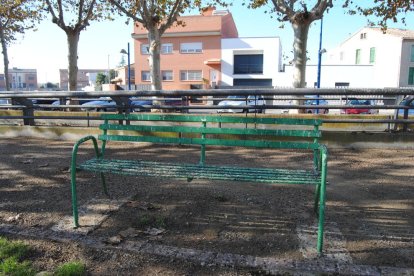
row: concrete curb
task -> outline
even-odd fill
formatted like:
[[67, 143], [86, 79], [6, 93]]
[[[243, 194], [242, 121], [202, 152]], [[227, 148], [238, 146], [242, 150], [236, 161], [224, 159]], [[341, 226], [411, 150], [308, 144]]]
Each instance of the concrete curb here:
[[227, 253], [223, 253], [208, 251], [155, 244], [147, 241], [126, 242], [118, 245], [110, 245], [105, 243], [99, 238], [95, 238], [72, 232], [64, 231], [54, 231], [50, 229], [26, 228], [20, 226], [7, 224], [0, 224], [0, 233], [22, 237], [49, 240], [57, 242], [68, 243], [77, 242], [83, 246], [97, 249], [101, 249], [121, 251], [139, 254], [149, 254], [164, 257], [173, 258], [196, 263], [202, 266], [223, 266], [233, 268], [240, 268], [255, 269], [278, 275], [288, 273], [295, 275], [313, 275], [317, 274], [354, 275], [414, 275], [414, 269], [410, 268], [401, 268], [393, 267], [360, 265], [343, 263], [326, 260], [322, 257], [311, 260], [298, 261], [277, 259]]
[[[330, 148], [371, 148], [414, 149], [414, 132], [399, 133], [383, 132], [348, 131], [332, 130], [327, 130], [322, 133], [321, 142], [326, 144]], [[87, 135], [93, 135], [97, 136], [100, 132], [98, 127], [72, 127], [50, 126], [38, 126], [34, 127], [26, 126], [0, 126], [0, 135], [4, 137], [31, 137], [47, 139], [64, 140], [75, 141]]]

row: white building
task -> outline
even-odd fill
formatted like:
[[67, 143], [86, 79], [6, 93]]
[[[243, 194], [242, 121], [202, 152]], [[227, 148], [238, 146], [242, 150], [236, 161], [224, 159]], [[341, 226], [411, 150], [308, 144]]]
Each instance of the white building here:
[[[374, 28], [364, 27], [346, 40], [337, 47], [328, 51], [323, 54], [321, 70], [321, 87], [329, 88], [340, 87], [363, 88], [369, 88], [404, 87], [414, 85], [414, 31], [397, 29], [390, 29], [384, 34], [380, 28]], [[293, 76], [292, 66], [287, 65], [284, 72], [278, 75], [276, 79], [276, 86], [283, 87], [291, 87]], [[317, 79], [317, 64], [308, 64], [306, 70], [306, 79], [307, 87], [315, 87]]]
[[[385, 34], [380, 28], [371, 28], [365, 27], [360, 30], [342, 43], [336, 48], [328, 52], [325, 64], [330, 65], [336, 65], [349, 66], [350, 70], [349, 87], [355, 87], [381, 88], [388, 87], [404, 87], [414, 85], [414, 31], [398, 29], [388, 29]], [[359, 72], [363, 66], [367, 67], [367, 74], [362, 84]]]
[[282, 51], [279, 37], [264, 37], [262, 38], [230, 38], [222, 39], [221, 44], [222, 48], [221, 53], [222, 57], [221, 64], [221, 82], [222, 86], [276, 86], [275, 80], [282, 67]]

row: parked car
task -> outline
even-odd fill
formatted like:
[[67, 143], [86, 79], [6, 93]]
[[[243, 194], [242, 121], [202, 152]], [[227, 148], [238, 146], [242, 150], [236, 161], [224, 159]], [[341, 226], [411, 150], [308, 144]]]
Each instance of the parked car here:
[[262, 113], [266, 110], [259, 108], [246, 108], [240, 109], [236, 107], [239, 106], [252, 106], [250, 107], [259, 106], [263, 106], [265, 105], [265, 101], [263, 97], [264, 96], [248, 96], [246, 101], [246, 96], [242, 96], [232, 95], [233, 96], [228, 96], [226, 100], [220, 101], [217, 106], [235, 106], [231, 108], [222, 108], [217, 110], [218, 113], [236, 113], [253, 112]]
[[10, 104], [9, 100], [5, 99], [0, 99], [0, 105], [10, 105]]
[[135, 98], [132, 98], [130, 103], [132, 112], [133, 111], [136, 112], [150, 111], [151, 109], [151, 108], [147, 106], [152, 106], [152, 100], [139, 100]]
[[[310, 99], [305, 101], [304, 104], [307, 105], [315, 106], [318, 105], [328, 105], [328, 101], [323, 99], [316, 99], [318, 98], [311, 96], [313, 97], [308, 97], [312, 99]], [[325, 108], [323, 109], [307, 109], [306, 108], [305, 113], [312, 114], [325, 114], [329, 113], [329, 109]]]
[[85, 103], [81, 104], [81, 110], [90, 111], [116, 111], [116, 103], [109, 97], [101, 97], [97, 100], [89, 101]]
[[378, 109], [363, 108], [356, 108], [351, 106], [374, 105], [376, 104], [373, 100], [365, 99], [351, 99], [347, 101], [346, 106], [350, 106], [351, 107], [347, 108], [341, 109], [341, 114], [376, 114], [378, 113]]
[[[154, 100], [144, 100], [137, 98], [132, 98], [130, 103], [132, 111], [136, 112], [149, 111], [150, 111]], [[159, 99], [159, 101], [161, 101], [163, 106], [172, 106], [176, 107], [183, 106], [187, 106], [188, 102], [180, 98], [168, 98], [166, 99]], [[187, 110], [177, 109], [174, 111], [181, 112], [187, 112]]]
[[31, 100], [33, 104], [44, 105], [49, 105], [53, 104], [56, 100], [52, 99], [33, 99]]
[[[51, 103], [51, 110], [60, 110], [60, 108], [55, 107], [61, 105], [61, 104], [60, 100], [56, 100]], [[90, 100], [82, 99], [78, 99], [79, 104], [81, 105], [85, 103], [91, 102]]]
[[[414, 100], [412, 101], [411, 102], [409, 106], [411, 107], [408, 110], [408, 115], [414, 115]], [[412, 97], [408, 97], [406, 98], [399, 103], [399, 105], [404, 106], [406, 106], [408, 101], [412, 99]], [[404, 116], [404, 109], [398, 109], [398, 116]]]

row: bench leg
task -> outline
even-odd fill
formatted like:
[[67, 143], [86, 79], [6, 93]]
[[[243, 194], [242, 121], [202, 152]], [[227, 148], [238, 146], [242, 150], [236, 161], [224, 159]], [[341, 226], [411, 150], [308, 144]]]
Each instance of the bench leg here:
[[323, 243], [324, 227], [325, 213], [325, 187], [321, 187], [320, 196], [319, 208], [318, 229], [317, 246], [317, 250], [318, 254], [321, 254], [322, 253]]
[[110, 196], [108, 192], [106, 183], [104, 173], [100, 173], [101, 181], [105, 195], [109, 198], [110, 198]]
[[317, 216], [318, 213], [318, 211], [320, 196], [320, 184], [319, 184], [317, 185], [316, 185], [314, 197], [314, 212]]
[[322, 158], [323, 164], [321, 172], [321, 182], [318, 189], [319, 189], [319, 215], [318, 228], [317, 247], [317, 251], [320, 256], [322, 253], [323, 244], [324, 228], [325, 212], [326, 190], [326, 182], [327, 170], [326, 155], [323, 155]]
[[75, 228], [79, 227], [78, 207], [77, 204], [77, 198], [76, 179], [76, 166], [74, 169], [72, 166], [71, 171], [71, 183], [72, 201], [72, 207], [74, 222], [74, 226]]

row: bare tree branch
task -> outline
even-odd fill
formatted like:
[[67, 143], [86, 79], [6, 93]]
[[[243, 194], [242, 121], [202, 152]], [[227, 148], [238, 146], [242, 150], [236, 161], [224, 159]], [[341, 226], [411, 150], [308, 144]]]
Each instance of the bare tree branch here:
[[[142, 18], [137, 17], [137, 16], [128, 10], [117, 1], [113, 0], [109, 0], [111, 4], [112, 4], [118, 8], [121, 12], [125, 14], [132, 19], [137, 22], [144, 24], [144, 20], [143, 22]], [[136, 0], [136, 2], [139, 2], [139, 0]]]

